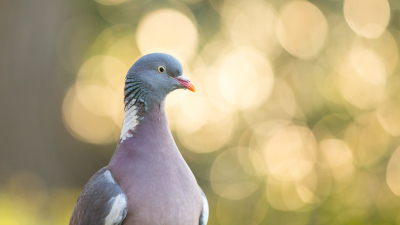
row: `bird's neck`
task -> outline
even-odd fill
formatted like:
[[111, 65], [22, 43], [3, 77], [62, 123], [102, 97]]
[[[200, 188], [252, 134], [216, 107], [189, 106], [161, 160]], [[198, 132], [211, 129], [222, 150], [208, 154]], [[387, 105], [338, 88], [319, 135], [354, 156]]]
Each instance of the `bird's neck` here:
[[134, 136], [137, 128], [140, 124], [145, 123], [161, 123], [168, 124], [168, 123], [165, 111], [165, 101], [163, 100], [159, 102], [155, 101], [150, 105], [146, 109], [144, 104], [139, 105], [135, 104], [135, 100], [134, 98], [130, 106], [128, 105], [125, 110], [125, 114], [120, 136], [119, 143], [123, 142], [127, 139]]
[[158, 103], [153, 103], [149, 108], [149, 112], [144, 112], [143, 116], [135, 114], [135, 109], [127, 110], [125, 114], [125, 118], [119, 143], [110, 163], [114, 165], [115, 164], [127, 165], [139, 159], [148, 158], [158, 161], [161, 159], [170, 158], [182, 158], [182, 157], [175, 143], [169, 127], [165, 110], [165, 101]]

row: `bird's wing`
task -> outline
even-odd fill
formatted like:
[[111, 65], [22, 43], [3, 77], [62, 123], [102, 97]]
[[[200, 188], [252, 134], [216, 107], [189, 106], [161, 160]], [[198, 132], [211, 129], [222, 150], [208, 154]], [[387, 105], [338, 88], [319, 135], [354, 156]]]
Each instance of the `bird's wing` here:
[[70, 225], [121, 225], [126, 216], [127, 212], [127, 199], [125, 193], [121, 190], [120, 186], [116, 183], [107, 167], [105, 167], [100, 170], [88, 181], [78, 199], [70, 220]]
[[209, 208], [207, 199], [203, 191], [201, 190], [202, 197], [203, 203], [203, 207], [200, 217], [199, 221], [199, 225], [206, 225], [208, 221], [209, 213]]

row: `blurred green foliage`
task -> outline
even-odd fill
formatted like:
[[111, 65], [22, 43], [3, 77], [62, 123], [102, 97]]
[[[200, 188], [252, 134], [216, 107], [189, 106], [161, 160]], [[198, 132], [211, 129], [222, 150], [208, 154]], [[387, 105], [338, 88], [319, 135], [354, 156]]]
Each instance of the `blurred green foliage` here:
[[[60, 90], [53, 91], [61, 95], [55, 108], [62, 118], [52, 118], [63, 126], [46, 129], [52, 132], [67, 129], [62, 135], [74, 137], [79, 145], [71, 155], [66, 149], [50, 160], [35, 160], [35, 165], [42, 165], [47, 169], [22, 172], [30, 169], [17, 159], [31, 150], [24, 148], [10, 161], [17, 165], [14, 169], [0, 187], [0, 225], [51, 224], [66, 224], [82, 187], [94, 171], [105, 165], [116, 145], [123, 119], [123, 81], [128, 68], [142, 55], [154, 51], [167, 52], [177, 57], [183, 64], [184, 72], [196, 86], [196, 94], [178, 91], [167, 98], [167, 109], [171, 129], [180, 149], [208, 198], [210, 206], [209, 224], [325, 224], [368, 225], [400, 224], [400, 138], [400, 85], [399, 72], [400, 2], [393, 0], [316, 0], [312, 1], [292, 0], [173, 0], [167, 1], [145, 0], [86, 0], [48, 6], [50, 10], [64, 8], [68, 13], [55, 16], [60, 22], [53, 26], [53, 44], [46, 47], [56, 55], [54, 66], [56, 73], [64, 76]], [[22, 14], [27, 7], [13, 7], [14, 11]], [[45, 27], [51, 22], [50, 18], [39, 22]], [[58, 146], [48, 144], [46, 150], [53, 151]], [[70, 139], [54, 139], [61, 145]], [[57, 180], [46, 173], [53, 169]], [[22, 143], [32, 140], [22, 135]], [[47, 104], [39, 101], [38, 105], [44, 109]], [[4, 150], [15, 144], [4, 144]], [[98, 153], [100, 158], [91, 158]]]

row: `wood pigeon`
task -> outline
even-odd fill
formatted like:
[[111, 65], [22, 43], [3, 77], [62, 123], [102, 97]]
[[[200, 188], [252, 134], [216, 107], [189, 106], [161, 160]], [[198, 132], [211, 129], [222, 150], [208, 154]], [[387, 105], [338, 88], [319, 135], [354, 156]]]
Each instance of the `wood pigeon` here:
[[165, 99], [168, 93], [176, 89], [188, 89], [194, 92], [195, 88], [182, 73], [183, 69], [178, 60], [167, 54], [153, 53], [144, 56], [137, 60], [127, 73], [124, 92], [125, 114], [120, 138], [115, 152], [109, 164], [93, 175], [85, 186], [77, 201], [69, 225], [158, 225], [207, 225], [209, 210], [207, 199], [177, 147], [169, 128], [165, 110]]

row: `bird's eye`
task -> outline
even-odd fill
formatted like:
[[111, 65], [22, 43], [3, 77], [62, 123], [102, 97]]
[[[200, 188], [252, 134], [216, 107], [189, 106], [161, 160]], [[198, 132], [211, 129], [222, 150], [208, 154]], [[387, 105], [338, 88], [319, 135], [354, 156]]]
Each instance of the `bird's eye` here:
[[158, 72], [160, 73], [164, 73], [166, 69], [165, 68], [164, 66], [159, 66], [157, 69]]

